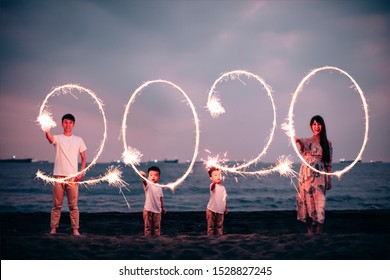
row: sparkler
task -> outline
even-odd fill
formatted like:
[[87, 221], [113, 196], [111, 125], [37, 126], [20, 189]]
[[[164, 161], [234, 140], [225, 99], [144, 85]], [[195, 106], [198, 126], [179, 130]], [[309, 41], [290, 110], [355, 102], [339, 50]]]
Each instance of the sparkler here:
[[[298, 86], [294, 94], [290, 105], [288, 117], [288, 123], [284, 123], [282, 126], [282, 129], [286, 130], [286, 134], [290, 137], [290, 140], [295, 151], [298, 156], [304, 164], [314, 171], [326, 175], [336, 176], [339, 178], [345, 173], [349, 171], [358, 161], [361, 157], [366, 145], [368, 138], [369, 123], [368, 106], [363, 92], [357, 82], [353, 79], [351, 75], [345, 71], [339, 68], [332, 66], [325, 66], [313, 70], [308, 74], [304, 77]], [[343, 169], [331, 173], [318, 170], [310, 165], [306, 161], [299, 152], [294, 140], [295, 134], [293, 115], [294, 106], [298, 95], [303, 89], [304, 84], [310, 80], [315, 74], [324, 70], [335, 70], [348, 77], [353, 84], [353, 88], [358, 92], [362, 101], [364, 111], [365, 115], [365, 131], [363, 143], [361, 148], [357, 156], [354, 161]]]
[[38, 116], [37, 120], [41, 126], [41, 128], [43, 131], [47, 131], [54, 127], [56, 127], [56, 123], [55, 122], [52, 118], [52, 116], [51, 112], [47, 111], [48, 110], [43, 110], [39, 117]]
[[159, 186], [173, 190], [184, 181], [186, 177], [190, 174], [195, 163], [197, 157], [199, 146], [199, 121], [196, 110], [190, 99], [184, 91], [178, 86], [170, 81], [160, 79], [146, 82], [136, 89], [130, 98], [126, 106], [122, 122], [122, 134], [124, 147], [124, 151], [122, 155], [123, 161], [126, 165], [131, 165], [135, 172], [143, 179], [149, 183], [152, 183], [140, 173], [136, 166], [141, 162], [142, 153], [136, 149], [127, 145], [126, 136], [127, 125], [126, 124], [128, 114], [130, 110], [131, 106], [135, 101], [137, 95], [141, 93], [143, 89], [147, 87], [152, 84], [167, 84], [180, 92], [185, 98], [192, 111], [192, 115], [193, 114], [196, 133], [194, 150], [192, 159], [188, 168], [184, 174], [174, 182], [163, 185], [164, 184], [158, 184]]
[[[67, 84], [55, 88], [48, 94], [42, 103], [37, 121], [43, 131], [47, 131], [56, 126], [55, 122], [52, 118], [50, 111], [47, 106], [48, 100], [50, 97], [62, 94], [70, 94], [74, 96], [73, 92], [74, 90], [79, 93], [85, 93], [91, 96], [97, 105], [102, 116], [104, 125], [103, 139], [97, 152], [91, 163], [82, 170], [69, 176], [62, 178], [55, 178], [45, 175], [43, 171], [38, 170], [36, 174], [36, 178], [42, 179], [45, 183], [52, 182], [65, 183], [69, 181], [80, 174], [85, 172], [95, 165], [97, 160], [102, 153], [107, 136], [107, 123], [102, 101], [100, 100], [92, 90], [73, 84]], [[76, 182], [78, 184], [85, 184], [93, 185], [99, 182], [106, 181], [111, 185], [122, 187], [126, 184], [120, 178], [121, 172], [114, 168], [109, 168], [105, 176], [99, 178]]]

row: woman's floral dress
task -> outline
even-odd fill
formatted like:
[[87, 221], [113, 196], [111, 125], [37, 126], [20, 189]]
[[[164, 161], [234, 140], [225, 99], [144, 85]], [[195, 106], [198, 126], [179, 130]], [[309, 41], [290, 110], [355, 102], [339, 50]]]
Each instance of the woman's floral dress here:
[[[302, 163], [299, 174], [297, 201], [297, 219], [306, 223], [306, 220], [309, 216], [314, 222], [323, 224], [325, 219], [325, 199], [327, 176], [319, 173], [311, 169], [303, 163]], [[301, 154], [309, 165], [320, 171], [327, 172], [327, 167], [331, 165], [332, 159], [332, 146], [329, 140], [330, 154], [330, 161], [326, 166], [322, 160], [322, 148], [319, 142], [315, 142], [310, 138], [301, 138], [300, 141], [302, 148]]]

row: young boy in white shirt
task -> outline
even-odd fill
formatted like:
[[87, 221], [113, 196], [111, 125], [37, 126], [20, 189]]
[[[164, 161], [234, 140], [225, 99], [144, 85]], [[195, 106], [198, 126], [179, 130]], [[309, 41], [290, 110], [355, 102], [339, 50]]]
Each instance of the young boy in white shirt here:
[[208, 172], [212, 182], [210, 185], [210, 198], [207, 207], [206, 211], [207, 227], [207, 235], [214, 235], [216, 229], [216, 235], [223, 235], [223, 227], [224, 215], [227, 214], [227, 200], [226, 202], [227, 194], [225, 188], [221, 183], [223, 179], [222, 177], [221, 170], [214, 167], [211, 167]]
[[[148, 183], [146, 180], [143, 180], [144, 189], [145, 193], [145, 203], [143, 212], [144, 226], [144, 236], [151, 236], [153, 232], [153, 236], [160, 236], [161, 232], [161, 217], [162, 213], [167, 213], [164, 207], [163, 198], [163, 192], [161, 187], [157, 184], [160, 179], [161, 170], [156, 166], [151, 166], [148, 170], [148, 180], [152, 182], [153, 184]], [[145, 177], [147, 176], [144, 171], [139, 172]]]

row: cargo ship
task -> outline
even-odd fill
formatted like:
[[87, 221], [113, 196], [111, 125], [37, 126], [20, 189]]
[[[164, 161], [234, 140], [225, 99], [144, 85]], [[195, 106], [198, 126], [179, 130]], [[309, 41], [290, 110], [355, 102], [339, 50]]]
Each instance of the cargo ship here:
[[177, 163], [180, 161], [177, 159], [165, 159], [164, 162], [167, 163]]
[[30, 163], [34, 160], [31, 158], [20, 158], [12, 157], [14, 158], [6, 159], [0, 159], [0, 162], [5, 163]]
[[[341, 163], [345, 163], [349, 164], [353, 162], [355, 160], [348, 160], [344, 158], [341, 158], [339, 162]], [[360, 159], [356, 162], [361, 163], [362, 161]]]

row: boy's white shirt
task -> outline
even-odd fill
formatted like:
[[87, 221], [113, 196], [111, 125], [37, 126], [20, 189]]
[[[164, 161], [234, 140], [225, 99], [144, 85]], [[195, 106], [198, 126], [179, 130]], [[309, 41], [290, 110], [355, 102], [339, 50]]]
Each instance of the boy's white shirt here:
[[56, 150], [53, 175], [56, 176], [67, 176], [75, 174], [78, 172], [78, 158], [79, 154], [83, 152], [87, 149], [85, 144], [82, 138], [74, 135], [68, 136], [62, 135], [54, 135], [54, 139], [53, 144]]
[[144, 188], [145, 192], [145, 202], [144, 209], [151, 212], [156, 213], [160, 213], [162, 212], [161, 199], [163, 196], [163, 192], [161, 187], [156, 185], [153, 185], [148, 183]]
[[210, 188], [210, 198], [208, 203], [207, 208], [208, 209], [216, 213], [223, 214], [225, 214], [224, 213], [226, 209], [226, 201], [227, 195], [226, 190], [224, 186], [220, 184], [216, 184], [214, 189], [212, 191]]

